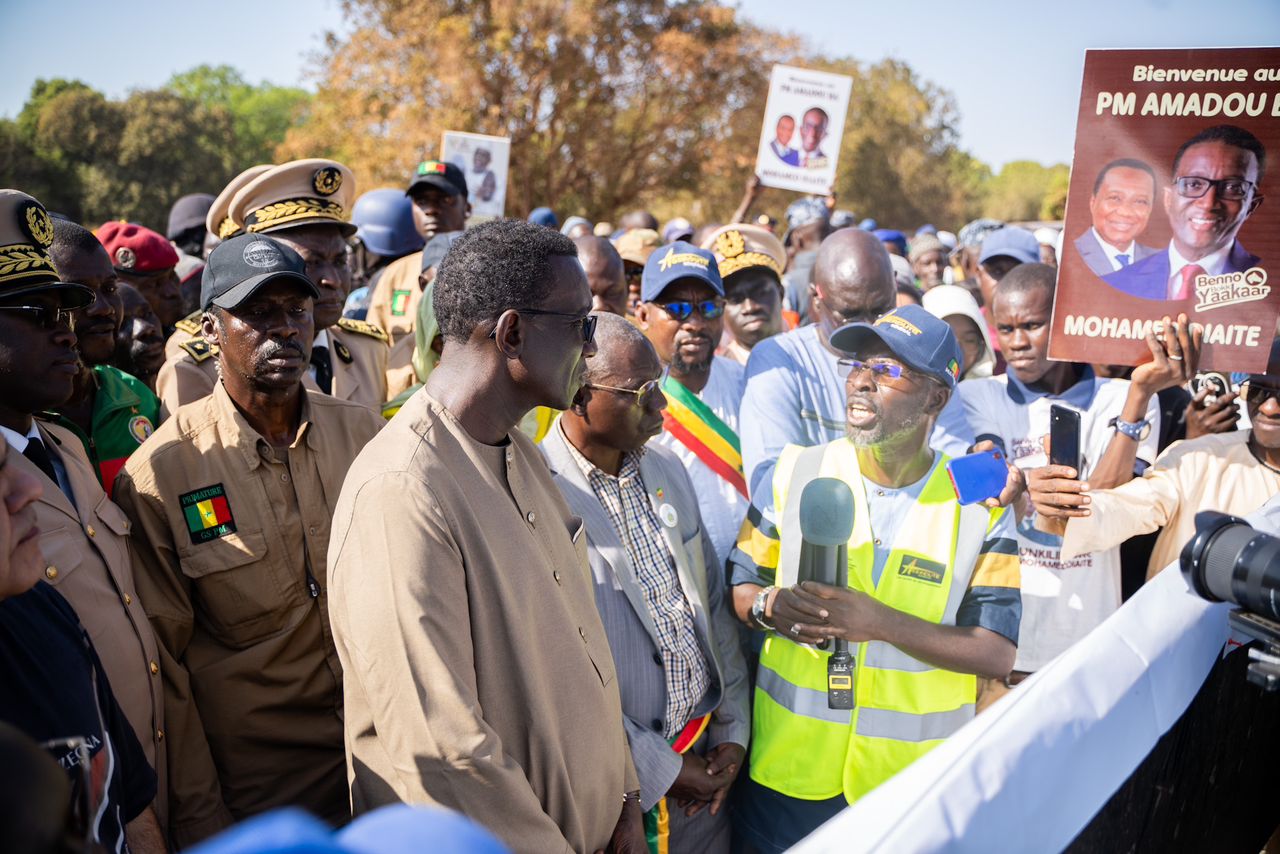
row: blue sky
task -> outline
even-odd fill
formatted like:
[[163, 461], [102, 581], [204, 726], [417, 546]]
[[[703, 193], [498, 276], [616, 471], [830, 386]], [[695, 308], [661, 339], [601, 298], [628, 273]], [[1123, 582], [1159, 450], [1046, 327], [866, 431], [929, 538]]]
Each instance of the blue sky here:
[[[961, 145], [994, 167], [1018, 158], [1060, 163], [1070, 160], [1084, 49], [1127, 47], [1208, 47], [1280, 44], [1280, 2], [1272, 0], [1076, 0], [1072, 3], [898, 1], [740, 0], [741, 12], [760, 24], [801, 35], [826, 54], [851, 56], [869, 63], [891, 56], [907, 62], [924, 78], [952, 91], [959, 106]], [[309, 86], [307, 60], [321, 49], [324, 31], [344, 29], [338, 0], [229, 0], [201, 5], [143, 0], [115, 3], [64, 0], [60, 4], [9, 2], [0, 41], [0, 116], [15, 116], [37, 77], [77, 77], [112, 96], [161, 84], [172, 74], [202, 63], [234, 65], [250, 80]]]

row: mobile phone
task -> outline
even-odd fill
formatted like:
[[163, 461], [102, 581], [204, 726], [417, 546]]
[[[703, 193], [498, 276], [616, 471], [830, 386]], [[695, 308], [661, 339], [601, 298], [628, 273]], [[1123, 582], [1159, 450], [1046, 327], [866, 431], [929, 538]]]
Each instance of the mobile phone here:
[[1052, 404], [1050, 412], [1050, 463], [1054, 465], [1065, 466], [1075, 469], [1079, 478], [1081, 465], [1080, 442], [1081, 424], [1080, 415], [1076, 410]]
[[1006, 484], [1008, 472], [1004, 456], [999, 450], [990, 450], [970, 454], [952, 459], [947, 462], [947, 470], [960, 504], [964, 505], [977, 503], [998, 496]]

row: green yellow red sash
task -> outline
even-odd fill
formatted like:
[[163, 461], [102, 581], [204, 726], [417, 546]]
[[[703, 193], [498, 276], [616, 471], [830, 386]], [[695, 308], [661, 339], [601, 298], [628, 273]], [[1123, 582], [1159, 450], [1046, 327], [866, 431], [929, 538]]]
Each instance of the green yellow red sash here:
[[691, 451], [701, 461], [735, 488], [744, 498], [748, 498], [739, 439], [735, 431], [726, 424], [690, 390], [668, 374], [661, 383], [667, 402], [667, 407], [663, 414], [664, 429]]
[[[669, 854], [670, 816], [665, 796], [644, 815], [644, 826], [650, 854]], [[684, 754], [693, 746], [705, 731], [710, 719], [710, 713], [690, 721], [676, 737], [670, 741], [671, 748], [679, 754]]]

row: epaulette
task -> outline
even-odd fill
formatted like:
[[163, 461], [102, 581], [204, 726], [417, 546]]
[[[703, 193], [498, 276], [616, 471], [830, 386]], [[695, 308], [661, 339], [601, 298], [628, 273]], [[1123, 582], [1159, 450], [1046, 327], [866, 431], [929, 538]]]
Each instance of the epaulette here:
[[388, 344], [392, 343], [390, 337], [380, 326], [368, 322], [344, 317], [338, 321], [338, 326], [347, 331], [372, 337]]
[[203, 313], [200, 311], [196, 311], [175, 323], [175, 329], [194, 336], [199, 336], [202, 332], [201, 322]]
[[218, 351], [216, 345], [211, 345], [202, 339], [193, 339], [179, 344], [180, 348], [184, 350], [198, 363], [216, 355]]

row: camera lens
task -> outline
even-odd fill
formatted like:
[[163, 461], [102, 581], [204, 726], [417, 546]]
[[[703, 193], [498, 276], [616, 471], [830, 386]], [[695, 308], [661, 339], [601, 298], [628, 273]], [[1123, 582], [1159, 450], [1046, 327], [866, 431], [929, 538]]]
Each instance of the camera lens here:
[[1197, 594], [1212, 601], [1230, 601], [1251, 612], [1280, 621], [1280, 539], [1255, 530], [1239, 518], [1220, 513], [1203, 512], [1196, 515], [1197, 533], [1184, 547], [1181, 557], [1182, 572]]

